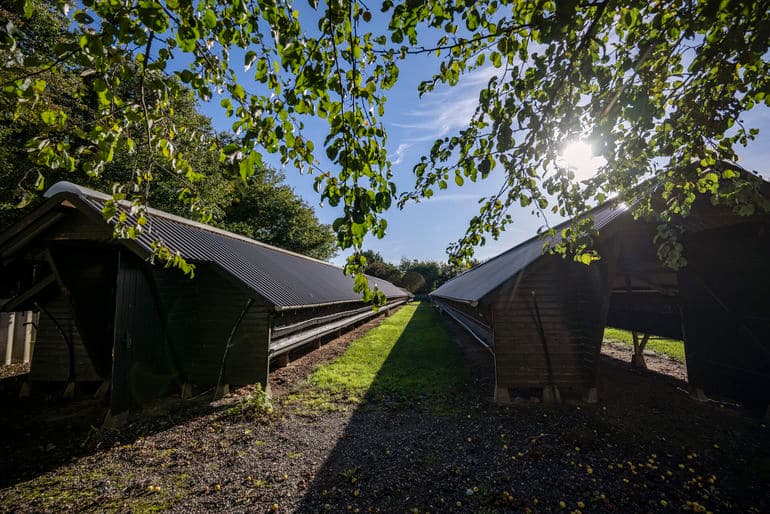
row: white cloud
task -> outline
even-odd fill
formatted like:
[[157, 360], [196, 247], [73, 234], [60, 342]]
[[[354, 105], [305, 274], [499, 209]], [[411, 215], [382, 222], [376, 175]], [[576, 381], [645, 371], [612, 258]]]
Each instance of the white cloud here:
[[437, 194], [423, 201], [437, 202], [446, 201], [467, 201], [472, 200], [476, 202], [480, 199], [480, 195], [476, 194], [466, 193], [455, 193], [451, 194]]
[[487, 84], [490, 78], [497, 75], [500, 71], [490, 66], [475, 71], [463, 77], [457, 86], [430, 93], [421, 99], [420, 107], [403, 113], [403, 121], [391, 124], [396, 127], [409, 130], [413, 141], [428, 141], [440, 138], [456, 130], [466, 127], [474, 113], [478, 104], [478, 95], [481, 88]]
[[387, 157], [392, 160], [392, 165], [398, 165], [402, 163], [404, 159], [406, 153], [408, 149], [412, 147], [413, 145], [409, 143], [403, 143], [399, 144], [396, 151], [392, 154]]

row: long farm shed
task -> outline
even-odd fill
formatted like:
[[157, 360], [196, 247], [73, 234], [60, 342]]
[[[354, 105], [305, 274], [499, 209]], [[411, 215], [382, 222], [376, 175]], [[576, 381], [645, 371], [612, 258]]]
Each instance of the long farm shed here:
[[[377, 314], [353, 289], [353, 279], [336, 266], [150, 208], [147, 228], [134, 239], [114, 239], [112, 222], [103, 219], [102, 210], [109, 196], [66, 182], [57, 183], [46, 192], [47, 202], [0, 236], [0, 295], [3, 311], [31, 310], [40, 313], [31, 364], [31, 381], [102, 382], [103, 389], [110, 388], [111, 413], [121, 413], [173, 391], [199, 389], [266, 382], [271, 360], [286, 357], [291, 350], [338, 333]], [[151, 264], [154, 242], [158, 240], [196, 266], [193, 278], [176, 269]], [[410, 294], [388, 282], [370, 277], [368, 282], [386, 295], [389, 302], [378, 312], [387, 312], [410, 298]]]
[[[548, 401], [564, 396], [595, 398], [598, 360], [605, 326], [684, 340], [690, 388], [762, 408], [770, 401], [770, 214], [737, 215], [730, 207], [712, 205], [705, 197], [698, 197], [689, 216], [676, 221], [685, 229], [680, 240], [688, 263], [676, 271], [663, 265], [657, 254], [657, 224], [634, 218], [630, 206], [614, 201], [597, 207], [590, 213], [600, 234], [595, 242], [602, 259], [589, 266], [543, 252], [544, 239], [535, 237], [463, 273], [431, 293], [432, 301], [494, 353], [496, 370], [496, 398], [500, 401], [536, 393]], [[770, 184], [757, 178], [755, 194], [770, 198]]]

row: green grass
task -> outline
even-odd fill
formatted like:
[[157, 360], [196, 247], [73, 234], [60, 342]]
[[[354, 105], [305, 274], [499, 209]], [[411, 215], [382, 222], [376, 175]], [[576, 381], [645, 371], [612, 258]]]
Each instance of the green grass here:
[[[680, 362], [685, 362], [685, 357], [684, 346], [683, 342], [678, 340], [657, 338], [652, 335], [647, 344], [645, 349], [660, 354], [668, 356]], [[633, 348], [633, 343], [632, 332], [614, 328], [606, 327], [604, 333], [604, 341], [622, 343]]]
[[412, 304], [404, 307], [364, 336], [352, 343], [343, 355], [333, 362], [321, 366], [310, 376], [310, 386], [293, 397], [308, 406], [322, 410], [335, 410], [334, 405], [340, 400], [355, 403], [365, 398], [388, 396], [406, 400], [421, 397], [435, 397], [456, 391], [466, 382], [467, 375], [459, 348], [453, 342], [445, 327], [429, 304]]

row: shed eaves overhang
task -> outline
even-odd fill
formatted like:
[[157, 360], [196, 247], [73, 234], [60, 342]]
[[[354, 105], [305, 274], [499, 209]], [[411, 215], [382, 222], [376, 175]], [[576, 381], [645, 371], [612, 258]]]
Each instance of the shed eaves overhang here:
[[[556, 234], [551, 241], [536, 236], [468, 270], [445, 283], [429, 295], [435, 297], [470, 304], [474, 306], [487, 295], [533, 263], [544, 256], [544, 244], [559, 242], [561, 230], [575, 221], [569, 220], [555, 227]], [[617, 200], [612, 200], [595, 208], [586, 215], [592, 217], [596, 228], [601, 230], [611, 224], [618, 217], [629, 211], [630, 207], [624, 203]]]
[[[277, 311], [301, 309], [361, 301], [361, 296], [353, 290], [353, 278], [344, 274], [342, 269], [329, 263], [255, 241], [246, 237], [154, 209], [147, 209], [148, 229], [135, 239], [120, 242], [146, 258], [153, 254], [153, 243], [158, 240], [190, 262], [211, 264], [263, 298]], [[46, 191], [47, 202], [31, 215], [28, 225], [61, 205], [81, 209], [103, 221], [101, 211], [110, 196], [69, 182], [59, 182]], [[410, 297], [410, 293], [384, 280], [368, 277], [371, 287], [376, 287], [390, 299]], [[0, 247], [19, 233], [19, 226], [14, 226], [0, 238]], [[124, 202], [121, 207], [128, 208]]]

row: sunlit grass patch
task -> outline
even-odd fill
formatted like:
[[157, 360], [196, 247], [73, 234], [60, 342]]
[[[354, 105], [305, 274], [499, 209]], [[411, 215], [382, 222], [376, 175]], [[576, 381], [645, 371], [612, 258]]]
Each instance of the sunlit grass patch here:
[[365, 398], [391, 397], [406, 400], [422, 397], [439, 397], [448, 393], [456, 392], [465, 383], [467, 376], [460, 351], [433, 309], [428, 304], [414, 304], [406, 306], [361, 338], [353, 342], [343, 355], [336, 360], [318, 368], [310, 378], [308, 387], [291, 398], [290, 402], [300, 401], [318, 406], [326, 411], [334, 401], [346, 403], [357, 403]]
[[[645, 348], [656, 353], [668, 356], [680, 362], [685, 362], [685, 353], [683, 341], [670, 339], [658, 338], [652, 335]], [[606, 327], [604, 333], [604, 341], [621, 343], [633, 348], [633, 339], [631, 331], [624, 330], [608, 327]]]

